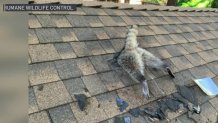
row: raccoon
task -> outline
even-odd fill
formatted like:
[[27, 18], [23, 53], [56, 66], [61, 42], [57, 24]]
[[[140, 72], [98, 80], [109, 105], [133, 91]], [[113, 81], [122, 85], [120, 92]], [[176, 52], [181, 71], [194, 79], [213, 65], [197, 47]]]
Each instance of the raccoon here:
[[147, 85], [147, 81], [145, 77], [144, 78], [144, 73], [145, 65], [143, 61], [144, 61], [143, 56], [142, 58], [142, 53], [139, 53], [140, 50], [137, 49], [139, 48], [138, 46], [137, 37], [138, 33], [137, 26], [134, 25], [133, 27], [129, 29], [126, 40], [124, 48], [119, 55], [117, 59], [117, 63], [130, 75], [132, 79], [140, 83], [143, 83], [145, 89], [143, 91], [144, 95], [149, 97], [149, 89]]
[[143, 83], [143, 94], [149, 97], [149, 89], [147, 83], [147, 81], [144, 75], [144, 71], [146, 67], [149, 68], [156, 70], [164, 69], [165, 70], [174, 78], [174, 76], [170, 69], [169, 70], [169, 65], [168, 65], [159, 58], [154, 55], [148, 51], [138, 46], [137, 38], [138, 32], [137, 28], [139, 28], [135, 25], [133, 25], [128, 31], [126, 40], [125, 41], [125, 45], [121, 52], [115, 55], [114, 58], [118, 65], [122, 67], [131, 77], [134, 80], [140, 83]]

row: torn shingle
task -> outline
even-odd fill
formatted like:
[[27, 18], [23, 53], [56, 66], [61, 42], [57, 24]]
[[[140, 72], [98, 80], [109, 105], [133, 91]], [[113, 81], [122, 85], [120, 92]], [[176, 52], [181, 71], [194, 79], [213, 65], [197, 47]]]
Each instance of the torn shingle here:
[[82, 94], [87, 95], [85, 96], [89, 97], [91, 96], [89, 91], [87, 89], [81, 78], [76, 78], [72, 79], [64, 80], [63, 82], [67, 90], [74, 101], [76, 101], [75, 95]]

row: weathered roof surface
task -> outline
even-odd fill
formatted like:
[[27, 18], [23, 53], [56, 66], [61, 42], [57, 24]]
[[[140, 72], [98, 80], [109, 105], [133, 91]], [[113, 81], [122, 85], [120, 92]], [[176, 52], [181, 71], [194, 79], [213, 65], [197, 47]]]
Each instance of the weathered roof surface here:
[[[208, 119], [215, 123], [217, 119], [218, 103], [218, 97], [209, 98], [193, 83], [192, 79], [206, 76], [210, 76], [218, 85], [218, 16], [217, 9], [187, 9], [175, 7], [168, 7], [148, 5], [132, 6], [132, 5], [108, 3], [94, 2], [87, 2], [63, 0], [62, 3], [74, 3], [83, 4], [74, 12], [32, 12], [29, 16], [29, 38], [28, 42], [29, 46], [29, 119], [31, 123], [92, 123], [96, 122], [109, 123], [113, 122], [113, 117], [119, 115], [129, 115], [127, 111], [132, 108], [138, 107], [142, 108], [146, 106], [156, 105], [157, 100], [173, 93], [177, 91], [175, 84], [188, 85], [196, 91], [197, 97], [202, 105], [202, 112], [200, 118], [203, 122]], [[166, 73], [160, 72], [152, 72], [155, 79], [151, 81], [148, 77], [152, 98], [147, 101], [142, 95], [140, 83], [135, 82], [124, 72], [120, 69], [116, 70], [107, 63], [107, 59], [112, 58], [114, 53], [118, 52], [123, 47], [127, 30], [127, 25], [139, 24], [139, 34], [138, 39], [140, 46], [169, 62], [176, 78], [172, 80]], [[79, 110], [74, 94], [82, 94], [88, 95], [89, 104], [85, 113]], [[189, 119], [186, 113], [168, 113], [169, 122], [193, 122], [193, 120]], [[124, 99], [129, 103], [128, 109], [123, 112], [118, 111], [115, 100], [116, 95]], [[136, 118], [132, 117], [133, 123], [141, 123], [150, 122], [147, 117]], [[157, 91], [153, 81], [155, 80], [164, 93], [164, 96]], [[39, 4], [41, 0], [35, 0]], [[53, 2], [49, 0], [43, 2]]]

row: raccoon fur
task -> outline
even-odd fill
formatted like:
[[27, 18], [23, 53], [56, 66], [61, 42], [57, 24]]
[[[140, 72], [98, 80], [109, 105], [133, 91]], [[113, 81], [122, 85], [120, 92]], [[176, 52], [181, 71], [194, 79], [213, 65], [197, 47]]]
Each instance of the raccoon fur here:
[[144, 75], [144, 71], [146, 67], [151, 68], [156, 70], [163, 69], [167, 69], [168, 67], [169, 66], [165, 63], [159, 58], [153, 55], [153, 54], [146, 50], [138, 46], [137, 38], [138, 32], [137, 28], [139, 28], [135, 25], [133, 25], [128, 31], [126, 40], [125, 41], [125, 45], [121, 52], [116, 56], [117, 58], [117, 63], [130, 75], [132, 79], [140, 83], [143, 83], [144, 89], [143, 87], [143, 91], [144, 95], [149, 96], [149, 89], [147, 83], [147, 81]]

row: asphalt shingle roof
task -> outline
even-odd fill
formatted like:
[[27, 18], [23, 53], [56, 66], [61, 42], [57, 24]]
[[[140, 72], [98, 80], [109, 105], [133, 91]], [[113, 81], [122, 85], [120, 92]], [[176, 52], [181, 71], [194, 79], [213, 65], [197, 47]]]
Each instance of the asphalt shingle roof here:
[[[29, 91], [29, 118], [31, 123], [64, 123], [68, 122], [75, 123], [92, 123], [96, 122], [109, 123], [113, 121], [113, 117], [120, 115], [128, 115], [128, 109], [137, 107], [142, 108], [146, 106], [156, 105], [156, 100], [176, 92], [176, 84], [191, 86], [197, 93], [197, 97], [201, 102], [203, 111], [200, 117], [203, 122], [209, 118], [214, 123], [217, 119], [217, 113], [218, 97], [215, 97], [209, 101], [208, 97], [193, 83], [192, 79], [207, 76], [211, 76], [218, 85], [218, 9], [199, 9], [158, 6], [150, 5], [134, 5], [98, 2], [84, 2], [78, 1], [62, 0], [61, 3], [75, 3], [80, 4], [76, 11], [68, 12], [31, 12], [29, 16], [29, 38], [28, 42], [29, 46], [29, 80], [30, 84]], [[108, 64], [107, 60], [113, 57], [114, 53], [120, 51], [124, 45], [127, 29], [127, 25], [138, 24], [139, 28], [138, 43], [144, 48], [168, 62], [177, 78], [171, 80], [166, 73], [151, 71], [155, 80], [148, 79], [152, 97], [148, 101], [143, 97], [140, 83], [134, 82], [122, 69], [116, 69]], [[80, 111], [74, 96], [74, 94], [82, 94], [88, 95], [89, 104], [85, 113]], [[184, 122], [188, 122], [187, 114], [177, 112], [168, 114], [168, 118], [173, 122], [179, 121]], [[129, 103], [129, 108], [123, 112], [118, 111], [115, 100], [115, 96], [119, 96]], [[147, 116], [136, 118], [132, 117], [133, 123], [150, 122]], [[151, 81], [156, 81], [165, 94], [163, 95], [156, 90], [156, 85]], [[50, 0], [35, 0], [36, 3], [44, 3], [55, 2]]]

